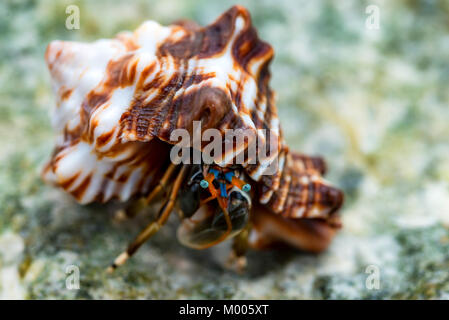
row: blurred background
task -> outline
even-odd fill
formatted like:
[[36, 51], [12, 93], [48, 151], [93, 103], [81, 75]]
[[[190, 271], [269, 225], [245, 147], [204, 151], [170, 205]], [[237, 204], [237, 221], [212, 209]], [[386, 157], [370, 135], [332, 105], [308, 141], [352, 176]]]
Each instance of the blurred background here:
[[[252, 299], [374, 299], [449, 299], [449, 281], [449, 0], [346, 1], [242, 0], [237, 2], [217, 0], [69, 1], [6, 0], [0, 2], [0, 298], [72, 298], [87, 299], [120, 298], [175, 299], [179, 298]], [[39, 175], [42, 166], [49, 157], [53, 144], [50, 114], [55, 102], [44, 60], [45, 47], [53, 39], [87, 41], [112, 37], [121, 30], [133, 30], [148, 18], [166, 25], [180, 18], [192, 19], [203, 25], [211, 22], [235, 2], [249, 9], [261, 37], [275, 47], [275, 58], [272, 64], [272, 87], [277, 91], [277, 105], [287, 141], [292, 149], [325, 156], [329, 166], [328, 180], [345, 190], [346, 200], [342, 213], [344, 227], [326, 253], [315, 256], [288, 250], [281, 252], [252, 252], [249, 256], [249, 268], [246, 274], [238, 275], [223, 269], [222, 264], [227, 254], [226, 244], [202, 253], [184, 248], [176, 241], [175, 233], [177, 222], [175, 218], [125, 266], [109, 277], [103, 270], [141, 228], [146, 220], [116, 221], [113, 205], [80, 206], [63, 192], [43, 184]], [[66, 7], [73, 4], [80, 8], [80, 30], [66, 30]], [[67, 269], [72, 264], [80, 270], [80, 289], [66, 289]], [[379, 9], [379, 29], [366, 28], [367, 5], [377, 5]], [[380, 287], [374, 288], [366, 283], [373, 274], [378, 276]]]

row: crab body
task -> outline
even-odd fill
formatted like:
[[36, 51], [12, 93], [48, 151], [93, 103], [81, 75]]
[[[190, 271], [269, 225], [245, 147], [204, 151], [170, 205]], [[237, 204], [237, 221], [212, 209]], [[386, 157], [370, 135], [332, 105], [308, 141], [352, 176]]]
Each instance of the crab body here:
[[[141, 197], [146, 206], [159, 193], [166, 193], [167, 199], [157, 221], [146, 229], [115, 263], [120, 264], [165, 223], [172, 209], [178, 209], [182, 220], [177, 236], [183, 244], [200, 249], [240, 235], [245, 235], [248, 245], [255, 248], [265, 248], [281, 241], [306, 250], [319, 251], [326, 247], [339, 223], [337, 212], [343, 201], [342, 192], [331, 186], [322, 178], [325, 168], [323, 159], [290, 152], [283, 139], [272, 90], [269, 86], [269, 66], [273, 56], [273, 48], [258, 37], [247, 10], [239, 6], [234, 6], [205, 28], [186, 21], [164, 27], [153, 21], [144, 22], [136, 31], [120, 33], [115, 39], [104, 39], [91, 43], [55, 41], [48, 46], [45, 57], [48, 65], [57, 99], [54, 121], [57, 137], [55, 151], [43, 171], [43, 179], [62, 188], [83, 204], [95, 201], [106, 202], [114, 198], [124, 201]], [[213, 128], [223, 137], [229, 129], [253, 133], [246, 139], [231, 142], [231, 148], [225, 148], [225, 152], [213, 155], [211, 162], [173, 164], [171, 152], [178, 142], [172, 138], [177, 129], [194, 135], [194, 122], [201, 122], [201, 135]], [[267, 145], [271, 153], [261, 158], [247, 150], [257, 141], [256, 151]], [[206, 152], [207, 144], [201, 143], [183, 147], [202, 153]], [[243, 161], [235, 162], [240, 155], [244, 155]]]

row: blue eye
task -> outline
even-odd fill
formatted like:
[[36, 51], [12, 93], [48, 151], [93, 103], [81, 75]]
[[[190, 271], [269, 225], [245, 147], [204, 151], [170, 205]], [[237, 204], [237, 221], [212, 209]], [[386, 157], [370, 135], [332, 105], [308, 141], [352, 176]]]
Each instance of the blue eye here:
[[247, 192], [249, 192], [251, 190], [251, 186], [250, 184], [246, 184], [242, 187], [242, 191]]
[[206, 188], [209, 186], [209, 183], [205, 180], [204, 179], [200, 181], [200, 186], [205, 189]]

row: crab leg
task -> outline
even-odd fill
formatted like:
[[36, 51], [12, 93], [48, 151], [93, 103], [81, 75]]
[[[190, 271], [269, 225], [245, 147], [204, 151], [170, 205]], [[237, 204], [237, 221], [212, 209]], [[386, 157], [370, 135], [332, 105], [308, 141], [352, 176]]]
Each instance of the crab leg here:
[[132, 205], [126, 209], [126, 215], [131, 218], [137, 215], [141, 210], [149, 205], [153, 199], [163, 191], [167, 194], [167, 187], [168, 183], [172, 177], [175, 170], [177, 166], [171, 162], [166, 171], [158, 183], [156, 187], [154, 187], [150, 194], [146, 197], [141, 198]]
[[112, 265], [108, 267], [107, 272], [111, 273], [118, 267], [122, 265], [138, 250], [140, 246], [144, 243], [160, 229], [166, 222], [170, 215], [175, 204], [177, 195], [186, 174], [187, 167], [183, 166], [180, 171], [176, 179], [168, 197], [165, 203], [160, 209], [159, 215], [157, 220], [152, 222], [146, 226], [128, 247], [127, 250], [120, 254], [114, 261]]
[[172, 163], [170, 163], [170, 164], [166, 171], [161, 179], [158, 184], [146, 198], [146, 204], [149, 204], [156, 196], [158, 194], [162, 191], [166, 192], [167, 184], [173, 173], [176, 167], [176, 165]]
[[246, 253], [249, 247], [249, 241], [248, 239], [251, 227], [249, 223], [242, 231], [233, 238], [232, 248], [226, 264], [227, 264], [227, 267], [240, 273], [245, 270], [247, 264]]

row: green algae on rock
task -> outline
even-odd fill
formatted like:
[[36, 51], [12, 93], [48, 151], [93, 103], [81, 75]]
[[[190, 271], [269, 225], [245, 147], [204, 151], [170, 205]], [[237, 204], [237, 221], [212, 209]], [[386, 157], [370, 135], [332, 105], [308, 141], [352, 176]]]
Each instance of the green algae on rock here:
[[[143, 20], [152, 19], [168, 24], [182, 16], [205, 24], [229, 6], [219, 1], [114, 1], [114, 5], [107, 1], [16, 1], [0, 2], [0, 148], [0, 297], [49, 299], [136, 298], [296, 299], [313, 298], [447, 299], [449, 293], [447, 243], [449, 219], [449, 148], [448, 144], [449, 130], [447, 47], [447, 18], [448, 6], [446, 1], [373, 1], [368, 4], [379, 4], [381, 16], [380, 30], [364, 29], [366, 1], [346, 1], [344, 5], [327, 1], [303, 2], [279, 1], [241, 1], [250, 11], [262, 37], [273, 44], [276, 53], [273, 63], [273, 85], [278, 97], [278, 107], [286, 138], [291, 148], [325, 156], [330, 163], [329, 179], [344, 188], [349, 197], [343, 211], [344, 229], [326, 253], [318, 256], [289, 251], [250, 254], [248, 273], [239, 277], [220, 268], [220, 260], [227, 251], [225, 246], [205, 252], [195, 252], [179, 246], [173, 236], [178, 222], [173, 221], [127, 265], [110, 278], [102, 273], [114, 253], [136, 233], [147, 220], [142, 218], [121, 223], [115, 221], [114, 206], [81, 206], [41, 182], [39, 172], [50, 152], [53, 137], [48, 114], [54, 103], [43, 57], [46, 45], [53, 39], [91, 40], [111, 36], [123, 29], [133, 30]], [[69, 31], [65, 27], [65, 6], [77, 3], [81, 12], [81, 29]], [[80, 290], [66, 289], [66, 267], [73, 264], [80, 268]], [[380, 290], [366, 290], [367, 265], [377, 265], [380, 271]], [[101, 12], [109, 19], [97, 19], [95, 12]]]

